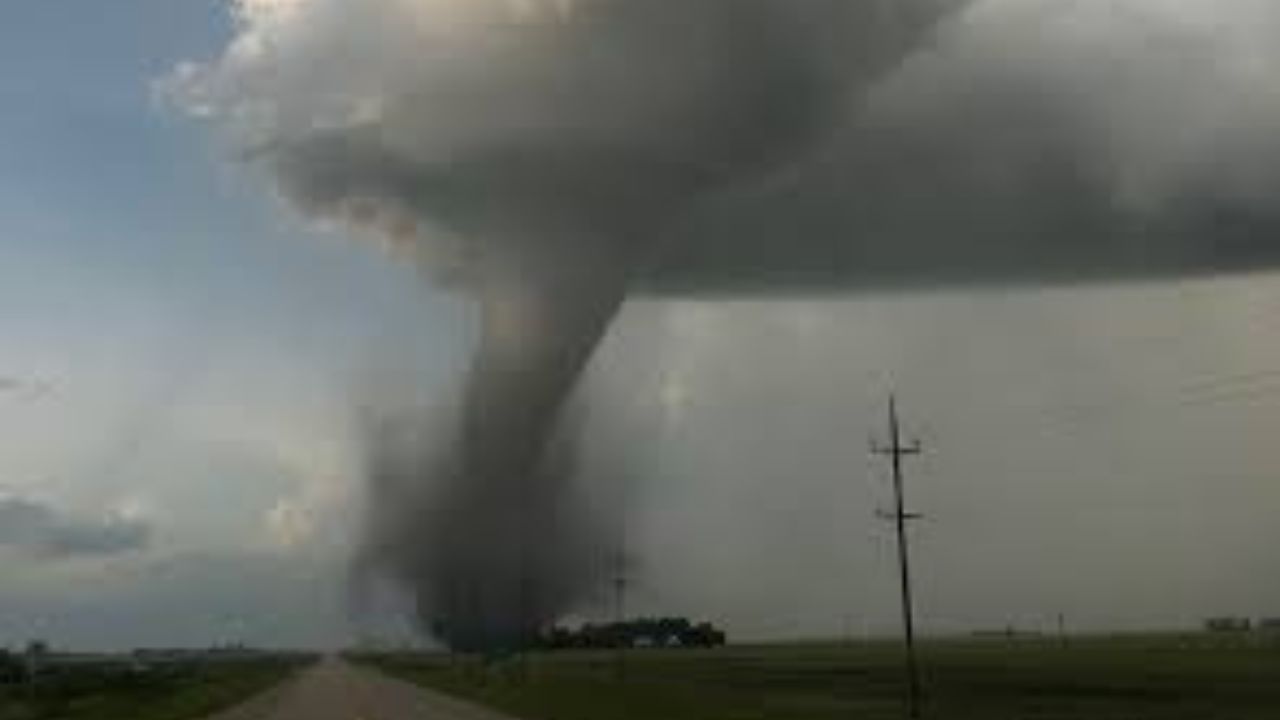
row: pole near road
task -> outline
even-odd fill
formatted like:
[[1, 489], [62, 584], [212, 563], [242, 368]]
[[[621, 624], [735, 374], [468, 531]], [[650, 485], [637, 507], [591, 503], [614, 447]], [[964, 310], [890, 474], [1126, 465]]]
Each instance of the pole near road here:
[[881, 516], [894, 522], [896, 530], [900, 576], [908, 687], [908, 700], [909, 718], [921, 718], [921, 684], [915, 646], [914, 619], [907, 523], [922, 516], [907, 511], [904, 488], [903, 458], [920, 454], [922, 450], [919, 441], [914, 440], [907, 444], [903, 443], [897, 409], [896, 397], [891, 395], [889, 401], [889, 443], [886, 447], [873, 443], [872, 454], [890, 457], [891, 462], [895, 500], [895, 510], [890, 513], [881, 513]]

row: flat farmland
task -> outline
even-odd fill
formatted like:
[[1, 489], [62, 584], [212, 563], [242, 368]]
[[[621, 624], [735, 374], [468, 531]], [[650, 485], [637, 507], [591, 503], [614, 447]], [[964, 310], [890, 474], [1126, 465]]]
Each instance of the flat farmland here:
[[207, 715], [239, 703], [282, 682], [307, 664], [307, 660], [291, 658], [212, 662], [192, 661], [138, 669], [121, 662], [79, 666], [48, 667], [32, 681], [13, 682], [0, 686], [0, 720], [199, 720]]
[[[809, 720], [888, 719], [905, 717], [903, 657], [900, 647], [887, 641], [852, 644], [817, 643], [741, 646], [712, 650], [628, 650], [620, 665], [614, 652], [553, 652], [485, 664], [475, 659], [426, 654], [380, 654], [354, 657], [394, 675], [531, 720]], [[1190, 634], [1071, 638], [1067, 642], [1045, 639], [974, 639], [929, 641], [921, 646], [926, 717], [947, 720], [1272, 720], [1280, 717], [1280, 641], [1257, 635], [1226, 636]]]

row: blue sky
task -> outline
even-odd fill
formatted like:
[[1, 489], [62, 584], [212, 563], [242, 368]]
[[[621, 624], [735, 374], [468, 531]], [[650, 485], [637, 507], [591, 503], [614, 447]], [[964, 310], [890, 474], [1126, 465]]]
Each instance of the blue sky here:
[[[0, 31], [0, 301], [3, 355], [0, 375], [44, 390], [17, 389], [0, 396], [0, 487], [85, 519], [112, 514], [140, 515], [156, 529], [150, 554], [190, 552], [237, 554], [270, 552], [271, 538], [262, 528], [272, 507], [300, 492], [306, 473], [341, 472], [307, 444], [345, 443], [341, 388], [357, 387], [375, 362], [369, 350], [403, 334], [402, 352], [430, 363], [435, 341], [430, 332], [403, 332], [454, 323], [448, 304], [424, 291], [414, 274], [361, 245], [314, 231], [283, 211], [263, 182], [245, 170], [211, 132], [156, 99], [151, 86], [182, 60], [214, 56], [227, 41], [231, 30], [224, 2], [150, 0], [86, 3], [61, 1], [8, 6]], [[13, 556], [1, 560], [31, 572], [30, 585], [67, 597], [80, 594], [71, 579], [51, 580], [40, 573], [65, 573], [55, 562]], [[254, 423], [260, 437], [239, 437], [229, 429]], [[302, 416], [302, 430], [287, 431], [296, 416]]]

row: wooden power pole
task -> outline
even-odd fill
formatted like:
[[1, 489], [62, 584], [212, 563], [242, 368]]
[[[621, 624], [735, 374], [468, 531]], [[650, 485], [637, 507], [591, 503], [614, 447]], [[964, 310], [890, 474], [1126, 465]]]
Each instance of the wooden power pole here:
[[914, 719], [921, 717], [921, 683], [915, 645], [914, 618], [907, 523], [922, 516], [907, 511], [904, 488], [903, 459], [909, 456], [918, 455], [922, 451], [919, 441], [903, 444], [895, 397], [891, 395], [889, 401], [889, 445], [873, 444], [872, 453], [890, 458], [895, 501], [894, 511], [880, 515], [892, 521], [896, 529], [901, 591], [902, 611], [905, 641], [909, 716]]
[[620, 539], [614, 560], [614, 575], [612, 579], [614, 592], [613, 601], [615, 648], [614, 666], [615, 680], [621, 683], [626, 681], [627, 646], [630, 638], [625, 630], [626, 618], [626, 594], [628, 587], [628, 579], [626, 571], [625, 530], [620, 533]]

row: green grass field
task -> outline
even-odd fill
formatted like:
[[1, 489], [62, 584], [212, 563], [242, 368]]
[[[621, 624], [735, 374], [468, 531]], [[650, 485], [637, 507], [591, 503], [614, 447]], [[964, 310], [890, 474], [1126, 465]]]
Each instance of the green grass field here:
[[[711, 651], [628, 651], [625, 662], [625, 681], [617, 680], [613, 653], [542, 654], [529, 658], [525, 673], [515, 661], [483, 670], [476, 662], [424, 655], [384, 655], [359, 658], [402, 678], [501, 709], [526, 720], [840, 720], [904, 718], [902, 654], [894, 643], [869, 643], [853, 645], [820, 644], [737, 647]], [[945, 720], [1280, 720], [1280, 645], [1257, 638], [1224, 638], [1189, 635], [1072, 639], [1067, 645], [1047, 640], [962, 640], [926, 642], [921, 651], [927, 694], [925, 717]]]
[[141, 672], [125, 672], [117, 668], [80, 668], [51, 671], [31, 686], [15, 685], [0, 687], [0, 720], [195, 720], [240, 702], [277, 684], [299, 669], [301, 662], [294, 660], [254, 660], [222, 663], [193, 663]]

